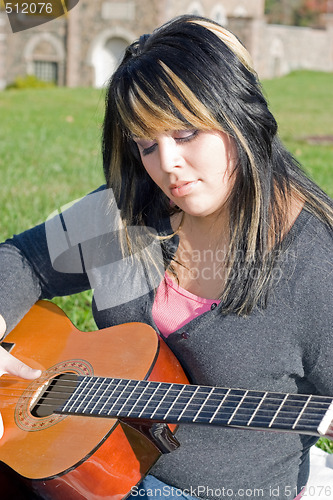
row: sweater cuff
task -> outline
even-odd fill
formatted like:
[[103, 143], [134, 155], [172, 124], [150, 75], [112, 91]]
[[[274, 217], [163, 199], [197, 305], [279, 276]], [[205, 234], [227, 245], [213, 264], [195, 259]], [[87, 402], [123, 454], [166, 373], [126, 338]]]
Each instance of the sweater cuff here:
[[27, 260], [16, 247], [8, 243], [0, 244], [0, 313], [3, 317], [7, 326], [5, 334], [9, 333], [29, 310], [39, 299], [41, 292], [40, 285]]

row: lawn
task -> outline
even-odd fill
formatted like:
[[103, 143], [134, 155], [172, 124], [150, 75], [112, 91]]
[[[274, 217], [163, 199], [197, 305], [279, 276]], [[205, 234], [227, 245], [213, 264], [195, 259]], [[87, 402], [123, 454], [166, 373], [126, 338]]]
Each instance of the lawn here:
[[[308, 175], [320, 185], [332, 198], [333, 195], [333, 74], [307, 71], [293, 72], [285, 77], [264, 82], [264, 90], [272, 111], [279, 124], [279, 134], [284, 143], [303, 166]], [[331, 137], [330, 142], [323, 138]]]
[[[100, 148], [100, 140], [104, 101], [103, 91], [86, 89], [51, 88], [47, 89], [15, 90], [0, 92], [1, 127], [0, 132], [0, 162], [1, 182], [0, 186], [1, 208], [0, 241], [43, 220], [56, 209], [94, 189], [103, 182]], [[310, 176], [328, 193], [333, 197], [333, 143], [311, 144], [307, 138], [311, 136], [333, 136], [333, 74], [301, 71], [293, 73], [285, 77], [264, 82], [264, 92], [279, 123], [280, 136], [287, 146], [302, 164]], [[80, 329], [90, 330], [96, 328], [89, 309], [91, 293], [56, 300]]]
[[[56, 209], [69, 202], [81, 197], [104, 182], [102, 173], [100, 147], [101, 125], [103, 117], [104, 97], [102, 91], [91, 89], [78, 89], [52, 88], [48, 89], [14, 90], [0, 92], [0, 109], [1, 117], [0, 140], [0, 169], [2, 181], [0, 185], [1, 213], [0, 241], [10, 236], [42, 221]], [[74, 323], [82, 330], [92, 330], [95, 326], [89, 307], [92, 293], [88, 293], [68, 298], [54, 299], [64, 309]]]
[[[0, 132], [0, 162], [1, 182], [0, 187], [1, 213], [0, 241], [43, 220], [56, 209], [92, 190], [103, 182], [100, 147], [101, 127], [103, 118], [104, 100], [104, 91], [93, 89], [82, 89], [52, 88], [48, 89], [13, 90], [0, 92], [1, 127]], [[264, 82], [264, 92], [277, 119], [282, 140], [302, 164], [307, 172], [327, 192], [333, 197], [333, 144], [310, 144], [307, 138], [311, 136], [333, 136], [333, 74], [302, 71], [293, 73], [285, 77]], [[91, 294], [80, 296], [57, 300], [77, 326], [85, 331], [95, 327], [88, 306]]]

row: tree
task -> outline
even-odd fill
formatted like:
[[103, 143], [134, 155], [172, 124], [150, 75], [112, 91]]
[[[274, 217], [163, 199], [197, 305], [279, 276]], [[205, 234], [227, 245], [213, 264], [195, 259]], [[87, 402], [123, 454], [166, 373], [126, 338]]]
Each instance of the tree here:
[[330, 0], [266, 0], [265, 11], [269, 23], [283, 24], [301, 26], [309, 26], [316, 27], [320, 26], [321, 16], [328, 11]]
[[288, 25], [293, 24], [293, 17], [294, 11], [298, 9], [301, 3], [301, 0], [266, 0], [265, 8], [265, 12], [267, 19], [269, 23], [280, 24], [286, 24]]

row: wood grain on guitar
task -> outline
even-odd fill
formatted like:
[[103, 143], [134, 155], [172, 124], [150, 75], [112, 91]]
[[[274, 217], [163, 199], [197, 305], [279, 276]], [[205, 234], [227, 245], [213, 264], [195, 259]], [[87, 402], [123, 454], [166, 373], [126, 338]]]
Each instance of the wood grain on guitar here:
[[[1, 496], [3, 500], [37, 498], [57, 500], [96, 499], [120, 500], [143, 478], [162, 453], [172, 451], [178, 444], [172, 433], [179, 423], [205, 424], [261, 430], [294, 432], [333, 438], [333, 398], [329, 397], [190, 385], [178, 361], [152, 328], [142, 323], [130, 323], [91, 333], [79, 332], [60, 309], [48, 302], [38, 302], [6, 339], [12, 354], [31, 366], [43, 370], [42, 376], [33, 382], [7, 376], [0, 378], [0, 410], [3, 416], [5, 431], [0, 444], [0, 459], [4, 465], [0, 468]], [[20, 479], [15, 495], [11, 489], [13, 470]]]
[[[0, 380], [0, 409], [4, 422], [5, 432], [0, 444], [0, 460], [5, 464], [1, 476], [1, 500], [28, 500], [27, 491], [46, 499], [59, 500], [91, 499], [95, 498], [120, 499], [127, 495], [131, 488], [141, 480], [162, 453], [154, 443], [155, 436], [130, 420], [126, 422], [115, 418], [100, 418], [49, 414], [46, 407], [45, 416], [38, 416], [37, 401], [54, 378], [65, 373], [74, 375], [144, 379], [188, 383], [179, 363], [168, 348], [161, 342], [153, 329], [145, 324], [133, 323], [89, 333], [78, 331], [60, 309], [52, 303], [42, 301], [35, 305], [12, 332], [6, 338], [6, 342], [14, 345], [10, 353], [34, 368], [43, 369], [42, 377], [32, 382], [4, 375]], [[16, 472], [15, 483], [7, 481], [8, 471], [6, 465]], [[20, 487], [23, 492], [20, 498]]]

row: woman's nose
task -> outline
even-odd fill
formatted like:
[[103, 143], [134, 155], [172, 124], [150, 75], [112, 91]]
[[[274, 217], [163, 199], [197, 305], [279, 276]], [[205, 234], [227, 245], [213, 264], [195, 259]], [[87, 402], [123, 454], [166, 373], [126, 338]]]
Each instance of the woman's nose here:
[[182, 160], [179, 149], [175, 140], [171, 137], [164, 137], [159, 140], [158, 146], [160, 161], [160, 166], [162, 170], [166, 172], [170, 172], [176, 167], [181, 166]]

